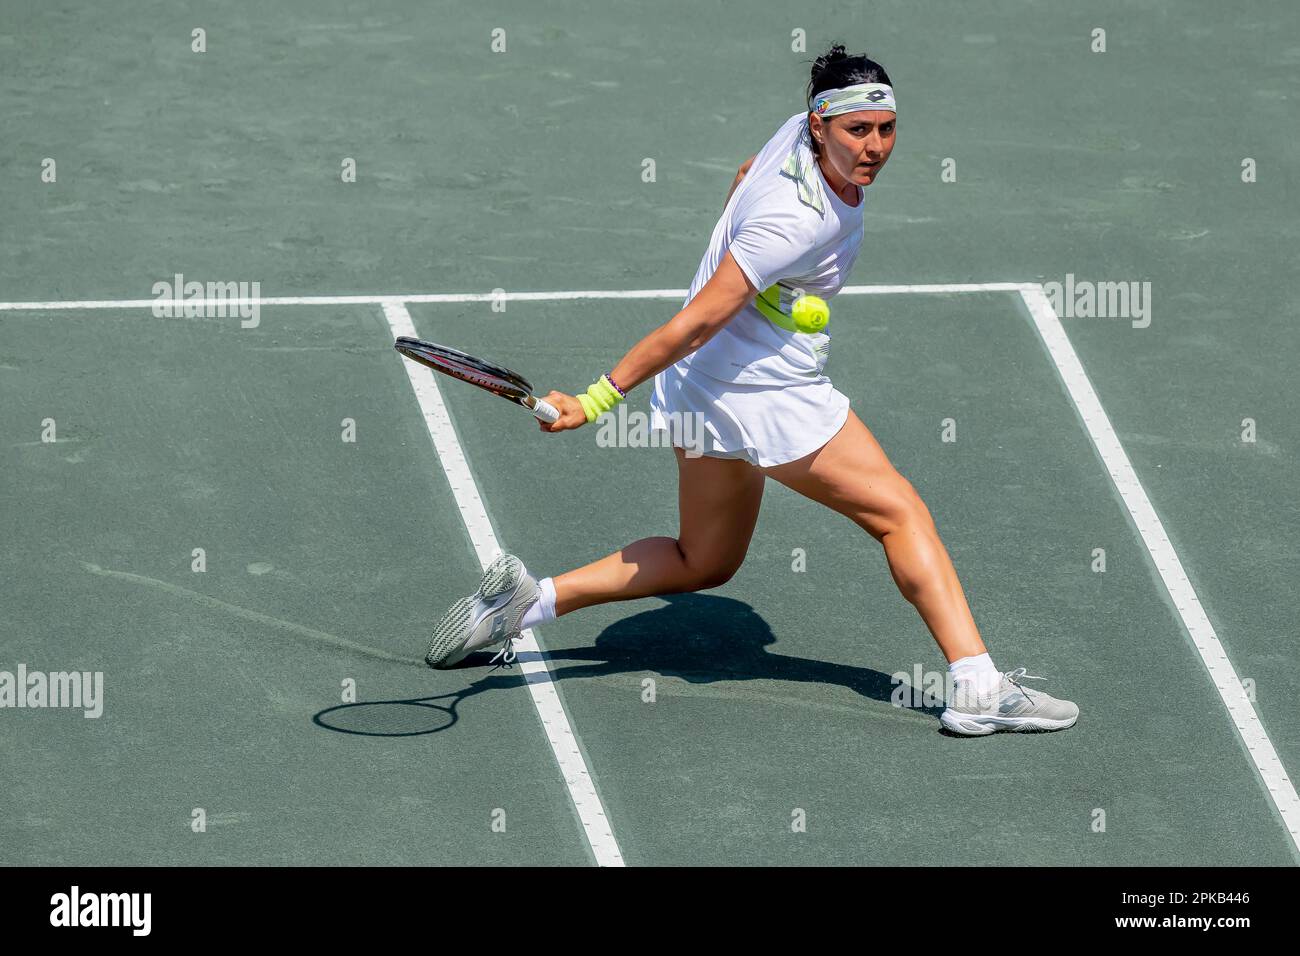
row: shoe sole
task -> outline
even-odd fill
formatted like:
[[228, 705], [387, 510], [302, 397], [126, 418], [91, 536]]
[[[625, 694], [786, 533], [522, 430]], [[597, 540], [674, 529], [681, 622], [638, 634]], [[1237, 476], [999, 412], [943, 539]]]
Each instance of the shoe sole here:
[[944, 728], [954, 733], [967, 736], [982, 736], [1000, 732], [1048, 732], [1068, 729], [1077, 722], [1078, 715], [1065, 719], [999, 717], [959, 714], [946, 709], [940, 716], [940, 722]]
[[[508, 555], [503, 555], [491, 563], [485, 571], [475, 594], [458, 600], [441, 619], [435, 629], [425, 661], [431, 668], [444, 669], [451, 667], [463, 660], [471, 652], [464, 649], [478, 624], [488, 615], [500, 609], [499, 605], [491, 608], [476, 620], [473, 616], [474, 607], [480, 601], [491, 601], [502, 594], [517, 588], [522, 576], [520, 561]], [[495, 645], [488, 644], [474, 650], [482, 650]]]

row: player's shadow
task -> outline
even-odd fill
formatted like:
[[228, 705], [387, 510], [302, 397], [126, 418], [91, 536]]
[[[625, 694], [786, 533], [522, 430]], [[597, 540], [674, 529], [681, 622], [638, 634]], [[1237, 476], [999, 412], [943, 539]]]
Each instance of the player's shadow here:
[[[556, 681], [650, 672], [696, 684], [753, 680], [842, 686], [870, 700], [892, 707], [900, 691], [909, 698], [920, 699], [921, 689], [895, 683], [888, 674], [863, 666], [812, 660], [770, 652], [777, 639], [768, 625], [749, 605], [735, 599], [694, 593], [666, 596], [667, 605], [624, 618], [602, 632], [592, 646], [566, 649], [547, 648]], [[386, 737], [417, 736], [448, 730], [457, 723], [459, 703], [485, 692], [519, 687], [518, 671], [490, 666], [491, 654], [475, 654], [450, 673], [479, 678], [457, 692], [431, 697], [337, 705], [315, 714], [314, 723], [324, 728], [351, 734]], [[937, 718], [941, 706], [924, 706], [911, 708]]]
[[[547, 649], [558, 680], [650, 671], [694, 683], [758, 680], [842, 686], [870, 700], [892, 705], [901, 687], [889, 675], [869, 667], [809, 659], [776, 653], [768, 649], [778, 641], [765, 620], [746, 603], [723, 597], [692, 593], [664, 596], [668, 606], [646, 611], [618, 621], [600, 634], [592, 646], [567, 649]], [[942, 708], [917, 708], [937, 715]], [[863, 648], [865, 657], [869, 644], [864, 635]]]

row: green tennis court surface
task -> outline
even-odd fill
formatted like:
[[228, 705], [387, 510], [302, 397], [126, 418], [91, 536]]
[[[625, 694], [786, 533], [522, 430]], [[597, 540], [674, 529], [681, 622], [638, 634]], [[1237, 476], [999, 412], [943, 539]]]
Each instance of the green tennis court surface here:
[[[1296, 305], [1283, 293], [1294, 246], [1295, 11], [1278, 3], [1243, 16], [1208, 3], [1015, 11], [981, 3], [925, 11], [900, 3], [792, 14], [782, 5], [517, 5], [477, 15], [394, 1], [360, 13], [347, 4], [250, 5], [17, 8], [0, 27], [0, 100], [7, 110], [0, 243], [0, 568], [0, 671], [102, 672], [102, 716], [71, 708], [0, 708], [0, 863], [1295, 864], [1300, 683], [1295, 631]], [[418, 396], [390, 340], [405, 314], [418, 334], [522, 370], [541, 389], [579, 390], [681, 302], [636, 291], [684, 288], [696, 266], [735, 169], [797, 105], [808, 59], [838, 38], [884, 61], [900, 90], [900, 145], [867, 200], [867, 240], [852, 281], [908, 288], [838, 298], [829, 373], [933, 511], [996, 663], [1047, 676], [1046, 690], [1080, 703], [1080, 724], [1063, 734], [961, 739], [939, 733], [936, 707], [894, 707], [895, 674], [944, 670], [917, 615], [898, 595], [878, 546], [849, 523], [771, 483], [746, 566], [721, 590], [586, 609], [538, 630], [545, 657], [434, 673], [420, 663], [432, 622], [477, 582], [485, 533], [539, 574], [559, 573], [642, 536], [676, 532], [676, 471], [670, 451], [625, 438], [606, 448], [596, 428], [548, 437], [518, 408], [453, 381]], [[1070, 275], [1089, 281], [1152, 282], [1153, 320], [1044, 317], [1041, 287]], [[154, 318], [146, 301], [177, 272], [197, 281], [260, 282], [259, 317]], [[1202, 83], [1231, 105], [1208, 135]], [[1094, 26], [1108, 28], [1107, 53], [1088, 52]], [[647, 409], [646, 387], [625, 405], [630, 421]], [[789, 52], [793, 28], [807, 30], [809, 53]], [[1258, 160], [1258, 182], [1241, 182], [1242, 158]], [[191, 29], [202, 26], [209, 50], [191, 53]], [[357, 182], [339, 180], [344, 157], [357, 160]], [[507, 52], [490, 52], [494, 28], [507, 30]], [[57, 159], [57, 181], [41, 182], [43, 158]], [[512, 293], [585, 293], [530, 301]]]

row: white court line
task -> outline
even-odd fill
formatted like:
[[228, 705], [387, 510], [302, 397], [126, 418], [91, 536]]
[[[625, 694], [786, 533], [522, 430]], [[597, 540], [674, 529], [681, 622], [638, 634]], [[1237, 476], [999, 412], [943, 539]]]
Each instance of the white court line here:
[[1029, 286], [1020, 293], [1051, 358], [1146, 547], [1175, 606], [1236, 727], [1241, 738], [1280, 815], [1296, 849], [1300, 852], [1300, 799], [1206, 613], [1079, 360], [1048, 297], [1040, 286]]
[[[224, 305], [230, 309], [245, 306], [359, 305], [396, 303], [460, 303], [493, 301], [497, 296], [490, 293], [464, 293], [262, 297], [214, 299], [195, 298], [181, 300], [181, 306]], [[838, 295], [938, 294], [982, 292], [1018, 292], [1040, 288], [1035, 284], [1001, 282], [997, 283], [978, 283], [844, 286]], [[599, 290], [532, 292], [504, 292], [502, 296], [506, 301], [522, 301], [684, 299], [689, 289], [649, 289], [645, 290]], [[0, 302], [0, 311], [43, 311], [150, 308], [161, 303], [172, 304], [170, 299], [124, 299], [120, 300], [88, 300], [12, 302]]]
[[[621, 852], [559, 696], [545, 655], [531, 630], [523, 630], [518, 646], [518, 662], [598, 866], [624, 866]], [[483, 570], [502, 551], [432, 371], [411, 361], [405, 361], [394, 351], [395, 360], [402, 362], [424, 416], [425, 423]], [[384, 300], [383, 310], [393, 336], [417, 336], [411, 317], [402, 301]]]

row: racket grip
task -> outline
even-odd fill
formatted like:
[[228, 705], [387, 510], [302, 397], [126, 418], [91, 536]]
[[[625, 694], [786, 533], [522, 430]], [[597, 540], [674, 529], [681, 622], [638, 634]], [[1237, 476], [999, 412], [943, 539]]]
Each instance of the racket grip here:
[[561, 415], [556, 408], [542, 399], [538, 398], [533, 398], [534, 403], [531, 409], [534, 415], [540, 420], [549, 424], [556, 422]]

